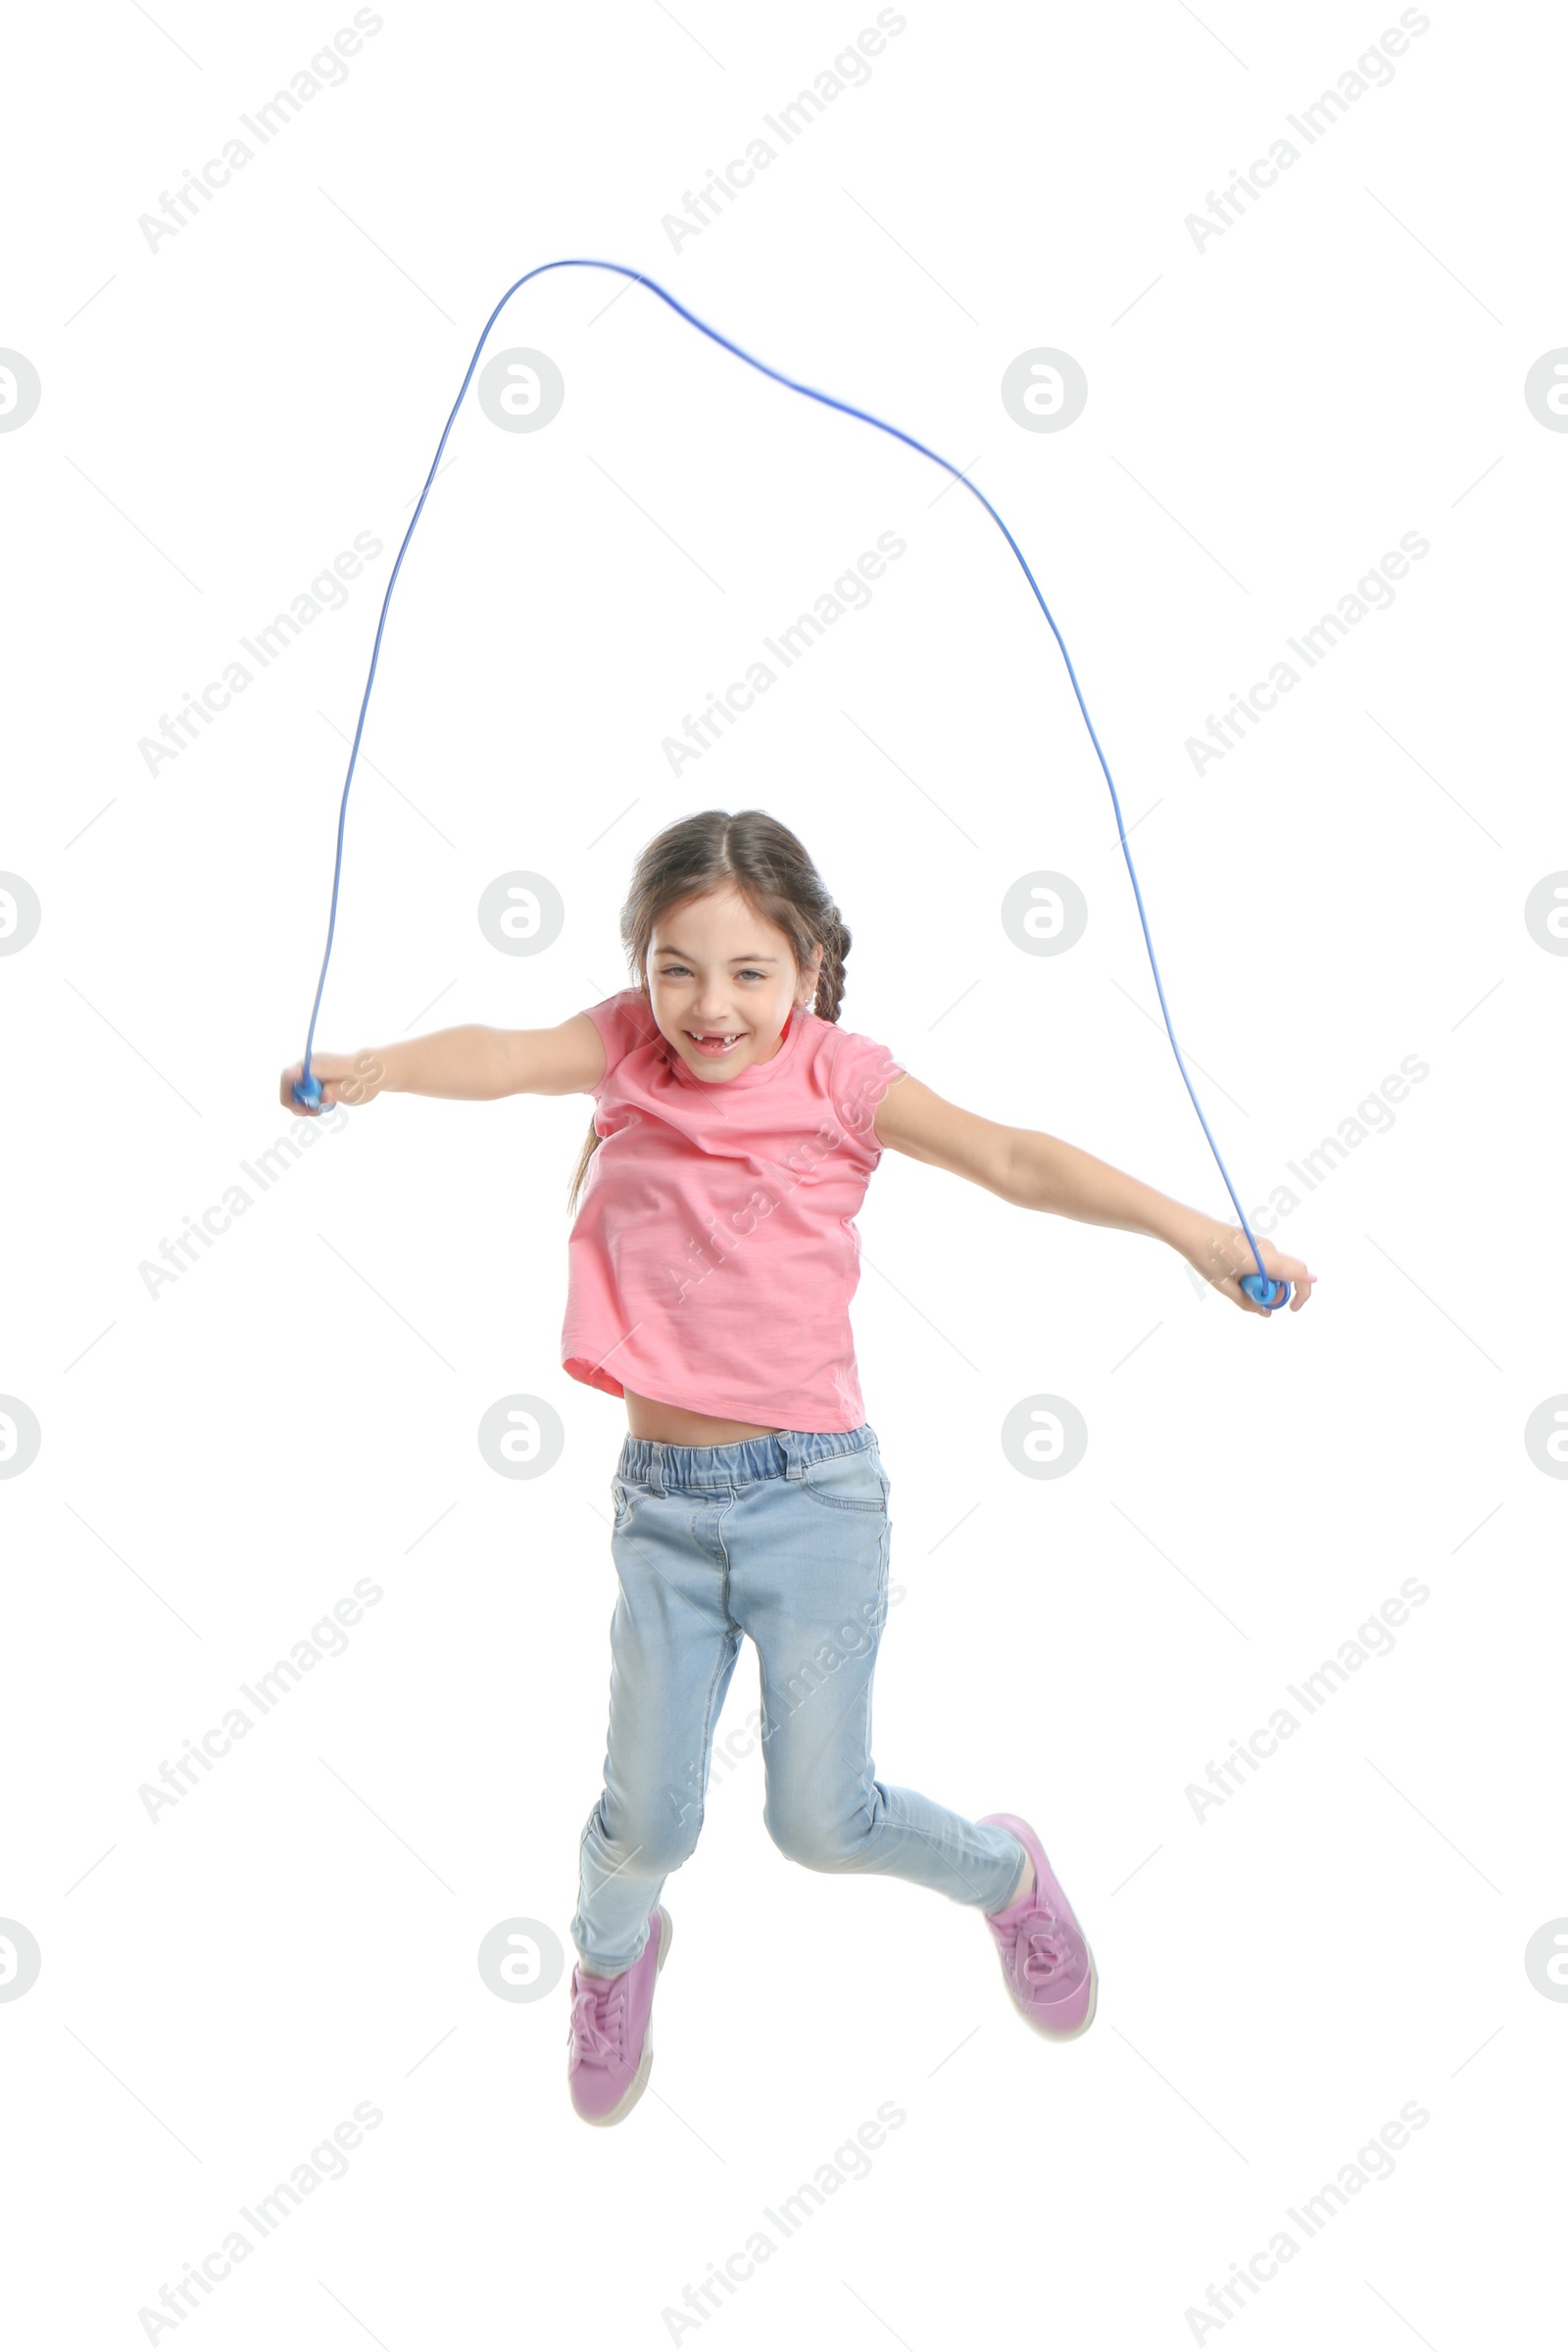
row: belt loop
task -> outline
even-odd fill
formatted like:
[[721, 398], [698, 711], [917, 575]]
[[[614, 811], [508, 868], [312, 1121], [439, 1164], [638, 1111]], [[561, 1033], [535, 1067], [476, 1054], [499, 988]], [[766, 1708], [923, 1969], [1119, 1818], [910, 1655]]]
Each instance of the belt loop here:
[[799, 1481], [804, 1473], [800, 1447], [794, 1431], [780, 1431], [775, 1433], [775, 1441], [785, 1455], [786, 1475], [789, 1479]]
[[657, 1443], [651, 1443], [649, 1448], [647, 1483], [652, 1494], [662, 1496], [665, 1491], [662, 1467], [662, 1446]]

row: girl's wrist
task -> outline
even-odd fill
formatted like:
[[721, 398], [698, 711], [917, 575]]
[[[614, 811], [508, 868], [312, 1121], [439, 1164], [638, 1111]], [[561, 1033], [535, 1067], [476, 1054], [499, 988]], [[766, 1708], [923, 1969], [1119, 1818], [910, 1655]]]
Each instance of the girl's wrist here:
[[1204, 1253], [1207, 1243], [1215, 1230], [1214, 1221], [1202, 1213], [1171, 1200], [1166, 1204], [1166, 1211], [1156, 1235], [1190, 1262], [1196, 1263]]
[[[402, 1091], [397, 1065], [403, 1049], [395, 1046], [381, 1049], [363, 1049], [353, 1056], [351, 1076], [343, 1082], [346, 1098], [364, 1104], [382, 1092]], [[352, 1097], [346, 1092], [354, 1089]]]

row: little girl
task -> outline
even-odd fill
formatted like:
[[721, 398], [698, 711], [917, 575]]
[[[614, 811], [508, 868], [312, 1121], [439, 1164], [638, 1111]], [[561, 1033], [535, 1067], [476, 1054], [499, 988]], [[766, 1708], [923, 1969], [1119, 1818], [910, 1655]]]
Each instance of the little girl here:
[[[621, 2121], [649, 2081], [653, 1991], [671, 1942], [662, 1883], [693, 1852], [702, 1825], [712, 1737], [745, 1635], [755, 1642], [760, 1670], [768, 1832], [785, 1854], [816, 1871], [887, 1873], [938, 1890], [985, 1916], [1013, 2004], [1032, 2029], [1056, 2039], [1083, 2033], [1095, 2017], [1098, 1974], [1083, 1933], [1031, 1824], [1009, 1812], [971, 1821], [875, 1774], [870, 1745], [871, 1679], [887, 1609], [890, 1483], [861, 1401], [848, 1310], [859, 1274], [856, 1210], [887, 1146], [983, 1186], [1013, 1204], [1148, 1235], [1173, 1247], [1243, 1310], [1260, 1314], [1235, 1279], [1253, 1265], [1245, 1238], [1047, 1134], [996, 1124], [944, 1102], [869, 1039], [839, 1026], [850, 934], [801, 842], [765, 812], [709, 810], [671, 825], [642, 851], [619, 926], [636, 984], [552, 1029], [514, 1032], [465, 1026], [353, 1056], [314, 1056], [323, 1107], [398, 1091], [464, 1099], [587, 1092], [597, 1106], [573, 1181], [563, 1364], [571, 1377], [625, 1400], [629, 1426], [612, 1486], [616, 1578], [605, 1785], [582, 1835], [567, 2066], [575, 2112], [596, 2126]], [[1304, 1303], [1314, 1279], [1300, 1262], [1264, 1249], [1265, 1267]]]

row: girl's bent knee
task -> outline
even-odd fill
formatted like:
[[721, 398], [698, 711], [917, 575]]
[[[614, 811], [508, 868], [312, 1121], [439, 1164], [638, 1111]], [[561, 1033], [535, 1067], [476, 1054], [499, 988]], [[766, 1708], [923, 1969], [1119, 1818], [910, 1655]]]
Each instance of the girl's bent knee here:
[[829, 1873], [852, 1872], [864, 1866], [870, 1842], [869, 1827], [862, 1821], [831, 1822], [764, 1812], [764, 1824], [775, 1846], [787, 1859], [814, 1871]]

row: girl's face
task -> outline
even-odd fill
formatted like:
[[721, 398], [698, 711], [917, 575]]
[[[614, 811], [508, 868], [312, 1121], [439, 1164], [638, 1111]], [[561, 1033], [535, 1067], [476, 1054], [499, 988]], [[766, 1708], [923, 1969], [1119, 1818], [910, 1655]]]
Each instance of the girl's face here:
[[807, 972], [798, 973], [786, 934], [759, 916], [732, 885], [666, 908], [654, 929], [647, 963], [651, 1006], [659, 1028], [694, 1073], [709, 1079], [730, 1079], [747, 1066], [768, 1060], [777, 1052], [792, 1005], [804, 1006], [812, 995], [822, 959], [819, 946]]

